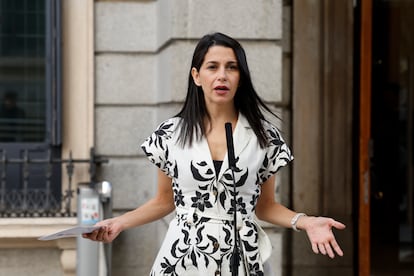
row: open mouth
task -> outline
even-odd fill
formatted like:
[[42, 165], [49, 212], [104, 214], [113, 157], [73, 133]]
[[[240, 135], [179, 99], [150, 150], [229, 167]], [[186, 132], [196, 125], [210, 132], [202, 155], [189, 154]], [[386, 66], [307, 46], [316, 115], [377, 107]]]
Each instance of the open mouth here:
[[219, 94], [224, 94], [228, 92], [229, 90], [230, 89], [226, 86], [217, 86], [213, 89]]

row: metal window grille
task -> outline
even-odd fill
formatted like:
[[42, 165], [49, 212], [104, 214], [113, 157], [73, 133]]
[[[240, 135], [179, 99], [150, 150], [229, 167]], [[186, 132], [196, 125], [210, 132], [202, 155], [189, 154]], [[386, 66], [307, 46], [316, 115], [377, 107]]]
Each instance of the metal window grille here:
[[[79, 159], [73, 158], [71, 152], [67, 159], [52, 158], [49, 151], [48, 158], [31, 158], [29, 152], [25, 151], [22, 158], [9, 158], [6, 151], [0, 148], [0, 217], [32, 217], [55, 216], [76, 216], [76, 213], [71, 209], [72, 201], [74, 197], [73, 183], [73, 177], [77, 164], [85, 164], [89, 166], [89, 181], [93, 184], [96, 180], [96, 175], [97, 169], [101, 164], [109, 162], [108, 160], [96, 155], [92, 147], [89, 159]], [[64, 191], [62, 195], [56, 196], [52, 189], [62, 183], [52, 183], [53, 166], [65, 166], [68, 188]], [[8, 179], [8, 168], [11, 166], [16, 166], [20, 169], [21, 178], [20, 189], [10, 189], [6, 182], [11, 181], [15, 179]], [[33, 175], [33, 167], [36, 166], [41, 169], [36, 170], [36, 174], [42, 173], [44, 177], [44, 183], [36, 183], [36, 187], [32, 187], [30, 179]], [[37, 175], [36, 179], [40, 179]]]

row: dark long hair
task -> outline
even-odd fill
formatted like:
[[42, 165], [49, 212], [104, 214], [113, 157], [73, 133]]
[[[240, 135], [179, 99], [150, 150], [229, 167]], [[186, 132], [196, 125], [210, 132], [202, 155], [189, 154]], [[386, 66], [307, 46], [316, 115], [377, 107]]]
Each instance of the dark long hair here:
[[262, 148], [266, 146], [267, 142], [266, 134], [261, 121], [266, 120], [260, 108], [262, 108], [271, 114], [277, 117], [265, 104], [254, 89], [247, 63], [245, 51], [237, 40], [219, 32], [203, 36], [198, 43], [194, 51], [188, 81], [188, 88], [185, 102], [181, 110], [176, 116], [182, 118], [180, 128], [179, 142], [183, 147], [187, 142], [190, 146], [194, 139], [200, 139], [206, 132], [204, 125], [204, 121], [205, 117], [210, 118], [206, 106], [203, 93], [201, 88], [195, 84], [191, 74], [191, 69], [194, 67], [199, 71], [204, 61], [205, 56], [210, 47], [215, 46], [223, 46], [233, 49], [237, 60], [240, 73], [240, 80], [238, 89], [235, 95], [234, 102], [236, 110], [245, 116], [258, 139], [259, 143]]

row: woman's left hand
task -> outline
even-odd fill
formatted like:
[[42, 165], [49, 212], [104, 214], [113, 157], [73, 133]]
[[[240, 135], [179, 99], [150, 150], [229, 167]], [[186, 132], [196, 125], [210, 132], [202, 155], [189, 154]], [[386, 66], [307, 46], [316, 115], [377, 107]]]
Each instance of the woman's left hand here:
[[335, 257], [335, 253], [340, 256], [343, 256], [343, 252], [337, 242], [333, 233], [332, 228], [343, 229], [347, 226], [331, 218], [323, 217], [314, 217], [310, 216], [308, 217], [303, 217], [299, 220], [301, 220], [302, 229], [306, 230], [307, 235], [311, 243], [313, 252], [316, 254], [320, 253], [324, 255], [328, 255], [331, 259]]

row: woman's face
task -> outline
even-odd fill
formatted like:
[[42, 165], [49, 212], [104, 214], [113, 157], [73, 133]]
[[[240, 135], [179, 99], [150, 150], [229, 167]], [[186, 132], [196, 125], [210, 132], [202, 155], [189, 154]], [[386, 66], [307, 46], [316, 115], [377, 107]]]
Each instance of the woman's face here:
[[233, 104], [234, 97], [239, 85], [240, 75], [238, 64], [235, 54], [232, 48], [221, 46], [211, 46], [207, 52], [204, 58], [203, 64], [201, 66], [199, 70], [193, 67], [191, 72], [194, 81], [197, 86], [201, 86], [204, 94], [205, 101], [207, 105], [216, 104]]

